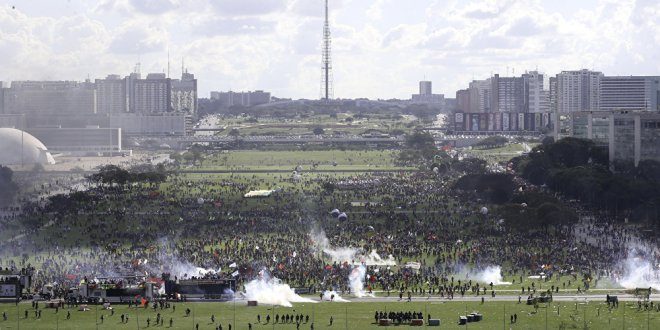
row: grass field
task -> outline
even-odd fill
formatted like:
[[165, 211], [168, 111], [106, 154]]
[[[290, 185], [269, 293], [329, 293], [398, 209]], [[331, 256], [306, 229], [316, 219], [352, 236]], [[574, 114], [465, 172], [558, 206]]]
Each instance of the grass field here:
[[[419, 122], [415, 117], [406, 115], [393, 117], [389, 115], [366, 114], [364, 118], [353, 118], [353, 114], [349, 113], [339, 113], [335, 118], [321, 114], [313, 115], [308, 117], [291, 119], [261, 117], [255, 122], [246, 117], [223, 117], [216, 120], [212, 119], [218, 127], [225, 129], [216, 133], [219, 135], [226, 135], [233, 128], [238, 128], [241, 134], [245, 136], [250, 135], [295, 135], [310, 134], [316, 126], [324, 129], [326, 134], [338, 133], [339, 134], [361, 134], [368, 130], [374, 129], [383, 132], [389, 132], [393, 130], [408, 131]], [[354, 120], [350, 122], [345, 121], [350, 117]]]
[[294, 170], [296, 166], [301, 166], [303, 170], [349, 170], [353, 171], [378, 169], [382, 170], [405, 169], [394, 164], [398, 151], [381, 150], [375, 151], [352, 151], [328, 150], [326, 151], [234, 151], [223, 153], [218, 153], [206, 158], [201, 165], [190, 169], [200, 170], [204, 169], [223, 170]]
[[[498, 162], [507, 161], [513, 158], [521, 155], [525, 150], [523, 144], [517, 143], [512, 143], [506, 145], [502, 147], [487, 149], [476, 149], [466, 150], [466, 153], [472, 157], [481, 158], [491, 162]], [[528, 143], [528, 147], [532, 148], [536, 146], [536, 144]]]
[[[621, 302], [619, 308], [610, 311], [605, 303], [599, 302], [578, 303], [560, 302], [539, 305], [538, 311], [531, 306], [514, 302], [425, 302], [388, 302], [314, 303], [296, 304], [291, 308], [265, 306], [249, 307], [243, 301], [235, 303], [176, 303], [176, 310], [129, 309], [126, 305], [116, 305], [114, 316], [108, 311], [92, 306], [90, 311], [81, 312], [71, 308], [71, 319], [66, 320], [67, 308], [55, 313], [54, 309], [43, 309], [40, 320], [35, 317], [34, 311], [28, 303], [22, 303], [17, 307], [13, 304], [0, 305], [0, 310], [7, 313], [8, 321], [0, 321], [0, 329], [97, 329], [136, 329], [146, 329], [148, 317], [151, 322], [149, 328], [192, 329], [199, 323], [199, 329], [214, 329], [221, 324], [225, 330], [232, 323], [232, 329], [248, 329], [248, 323], [252, 323], [252, 329], [296, 329], [296, 323], [273, 324], [274, 314], [301, 314], [310, 316], [309, 324], [302, 322], [299, 329], [310, 329], [312, 321], [315, 329], [370, 329], [383, 328], [374, 324], [374, 312], [379, 311], [410, 311], [419, 312], [441, 320], [441, 329], [547, 329], [558, 329], [658, 329], [660, 325], [660, 313], [636, 309], [638, 304]], [[456, 324], [460, 315], [464, 315], [468, 313], [478, 312], [484, 315], [483, 321], [462, 326]], [[157, 312], [165, 319], [163, 325], [154, 325]], [[515, 313], [518, 317], [517, 323], [511, 325], [509, 317]], [[121, 323], [120, 314], [129, 315], [128, 323]], [[266, 324], [266, 315], [271, 315], [271, 322]], [[191, 310], [190, 316], [184, 316], [187, 308]], [[28, 318], [24, 318], [24, 310], [28, 310]], [[211, 323], [211, 315], [215, 315], [215, 323]], [[261, 315], [261, 323], [257, 323], [257, 315]], [[328, 324], [332, 315], [333, 325]], [[409, 324], [396, 327], [407, 328]], [[99, 322], [102, 314], [105, 321]], [[168, 325], [172, 318], [172, 328]]]

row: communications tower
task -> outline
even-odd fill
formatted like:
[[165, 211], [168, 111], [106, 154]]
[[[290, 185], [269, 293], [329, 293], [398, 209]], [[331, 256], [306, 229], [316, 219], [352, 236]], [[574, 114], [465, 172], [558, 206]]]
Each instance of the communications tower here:
[[332, 66], [331, 59], [331, 38], [329, 22], [328, 5], [328, 0], [325, 0], [325, 19], [323, 33], [322, 60], [322, 67], [321, 90], [321, 98], [327, 102], [333, 98]]

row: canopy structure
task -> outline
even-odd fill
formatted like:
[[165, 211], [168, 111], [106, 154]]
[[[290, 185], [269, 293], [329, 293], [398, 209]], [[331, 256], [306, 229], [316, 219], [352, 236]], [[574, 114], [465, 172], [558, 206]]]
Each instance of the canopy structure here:
[[276, 190], [254, 190], [249, 192], [244, 195], [244, 198], [267, 197], [268, 197], [272, 195], [275, 191]]

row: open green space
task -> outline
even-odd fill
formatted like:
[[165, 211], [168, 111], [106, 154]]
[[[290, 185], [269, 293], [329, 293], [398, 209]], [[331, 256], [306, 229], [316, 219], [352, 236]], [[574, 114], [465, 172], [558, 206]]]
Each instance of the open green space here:
[[[446, 329], [656, 329], [660, 326], [660, 312], [638, 309], [637, 302], [620, 303], [619, 308], [609, 309], [605, 302], [556, 302], [534, 306], [509, 302], [489, 302], [427, 302], [423, 301], [403, 302], [394, 301], [390, 302], [310, 303], [299, 303], [290, 308], [266, 306], [247, 307], [245, 301], [218, 303], [174, 303], [175, 308], [161, 310], [129, 308], [125, 305], [114, 305], [114, 315], [100, 306], [90, 305], [90, 311], [81, 312], [76, 309], [61, 309], [56, 313], [54, 309], [42, 309], [41, 319], [37, 319], [31, 306], [26, 303], [0, 305], [0, 310], [7, 313], [8, 319], [0, 322], [1, 329], [152, 329], [195, 329], [198, 323], [200, 329], [215, 329], [220, 325], [227, 330], [232, 323], [232, 329], [248, 329], [248, 323], [252, 323], [252, 329], [296, 329], [295, 322], [274, 324], [275, 315], [292, 314], [309, 316], [309, 323], [302, 322], [299, 329], [310, 329], [313, 322], [315, 329], [369, 329], [388, 328], [375, 325], [374, 315], [375, 311], [418, 312], [441, 320], [441, 326], [427, 328]], [[458, 325], [459, 316], [478, 311], [483, 317], [483, 321], [462, 326]], [[163, 326], [154, 324], [159, 312], [164, 319]], [[121, 314], [128, 315], [128, 323], [121, 323]], [[517, 322], [512, 324], [510, 316], [517, 314]], [[71, 313], [70, 319], [66, 319], [67, 310]], [[409, 328], [405, 324], [394, 328]], [[190, 315], [186, 317], [186, 309], [190, 309]], [[261, 315], [261, 324], [257, 320], [257, 315]], [[266, 323], [267, 315], [271, 316], [270, 322]], [[102, 314], [104, 318], [103, 323], [99, 320]], [[24, 318], [26, 309], [29, 317]], [[210, 321], [213, 315], [216, 322]], [[330, 326], [331, 316], [334, 322]]]
[[367, 133], [372, 130], [384, 133], [400, 133], [410, 131], [414, 126], [422, 124], [415, 116], [390, 114], [361, 114], [357, 116], [353, 113], [341, 112], [331, 116], [327, 114], [316, 114], [300, 116], [293, 118], [285, 118], [238, 116], [231, 116], [219, 117], [215, 122], [217, 127], [224, 129], [215, 133], [219, 135], [227, 135], [233, 129], [238, 129], [241, 135], [245, 136], [252, 135], [301, 135], [312, 134], [314, 128], [322, 128], [325, 134], [343, 134], [354, 135]]
[[313, 170], [321, 171], [326, 170], [338, 171], [343, 170], [351, 171], [370, 170], [384, 170], [409, 169], [395, 164], [398, 152], [389, 150], [354, 150], [298, 151], [234, 151], [214, 153], [203, 160], [202, 165], [189, 168], [196, 170], [254, 170], [267, 171], [294, 170], [299, 166], [302, 171]]

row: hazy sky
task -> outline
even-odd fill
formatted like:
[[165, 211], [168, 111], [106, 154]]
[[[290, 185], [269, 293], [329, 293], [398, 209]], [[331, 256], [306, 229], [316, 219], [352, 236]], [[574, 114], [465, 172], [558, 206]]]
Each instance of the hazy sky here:
[[[408, 98], [417, 90], [417, 82], [425, 78], [434, 82], [434, 91], [452, 97], [472, 79], [483, 79], [494, 73], [505, 75], [515, 70], [516, 75], [534, 69], [553, 75], [563, 69], [595, 68], [609, 75], [660, 74], [660, 0], [502, 0], [330, 0], [335, 91], [335, 97]], [[179, 77], [181, 69], [181, 57], [185, 57], [185, 66], [199, 78], [199, 96], [207, 97], [210, 90], [268, 90], [281, 97], [316, 98], [320, 96], [322, 16], [323, 0], [0, 0], [0, 81], [19, 80], [100, 78], [113, 73], [127, 75], [140, 60], [143, 73], [166, 71], [168, 47], [171, 55], [171, 76]]]

